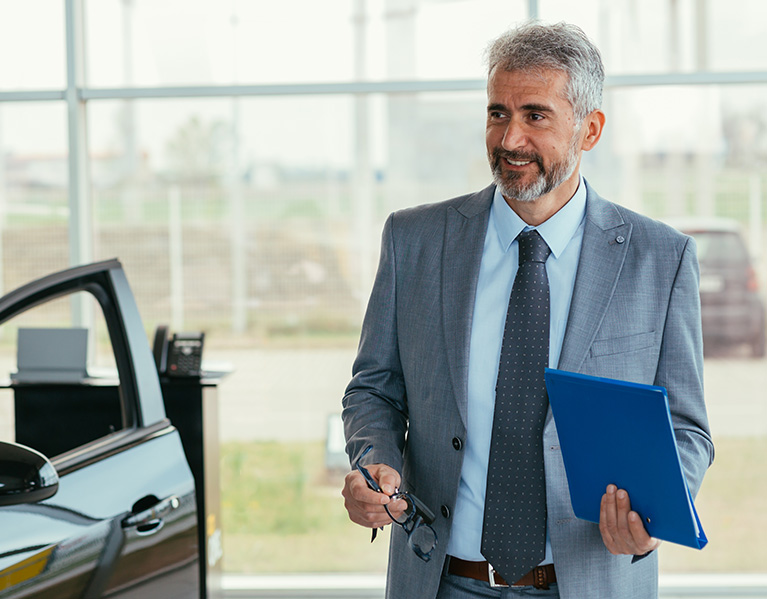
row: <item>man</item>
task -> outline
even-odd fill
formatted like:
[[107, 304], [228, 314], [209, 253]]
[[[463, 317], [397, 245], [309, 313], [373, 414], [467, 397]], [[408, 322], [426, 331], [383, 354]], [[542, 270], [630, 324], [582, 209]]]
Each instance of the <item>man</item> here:
[[[399, 487], [415, 495], [437, 515], [433, 525], [438, 541], [429, 562], [419, 558], [408, 544], [406, 531], [396, 525], [392, 531], [387, 588], [389, 598], [516, 597], [520, 593], [571, 599], [657, 596], [657, 540], [649, 537], [624, 492], [611, 485], [603, 495], [599, 525], [574, 518], [556, 431], [542, 384], [544, 366], [666, 387], [679, 451], [691, 491], [695, 494], [714, 455], [704, 406], [698, 276], [694, 242], [674, 230], [602, 199], [579, 175], [581, 154], [597, 145], [606, 119], [600, 108], [604, 73], [599, 52], [577, 26], [527, 24], [500, 37], [489, 48], [486, 144], [495, 184], [477, 193], [392, 214], [384, 227], [380, 264], [364, 322], [353, 378], [345, 393], [343, 418], [351, 463], [364, 465], [383, 492], [373, 492], [357, 469], [347, 476], [343, 493], [351, 520], [372, 529], [389, 524], [406, 507], [402, 499], [389, 499]], [[515, 513], [532, 522], [530, 533], [507, 524]], [[528, 430], [532, 441], [504, 454]], [[529, 285], [535, 299], [518, 299]], [[510, 465], [521, 468], [496, 480]], [[511, 418], [506, 407], [516, 401]]]

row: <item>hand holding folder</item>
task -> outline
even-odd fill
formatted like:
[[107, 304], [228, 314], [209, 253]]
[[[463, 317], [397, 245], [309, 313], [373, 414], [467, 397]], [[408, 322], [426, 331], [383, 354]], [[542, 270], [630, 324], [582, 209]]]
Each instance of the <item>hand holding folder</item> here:
[[650, 536], [638, 514], [631, 509], [630, 500], [626, 491], [617, 489], [614, 485], [609, 485], [602, 499], [600, 509], [600, 531], [604, 544], [613, 555], [632, 555], [637, 556], [644, 555], [658, 548], [661, 542], [660, 540]]
[[546, 369], [545, 376], [549, 399], [559, 438], [574, 512], [577, 517], [599, 523], [601, 498], [610, 483], [628, 492], [632, 509], [640, 515], [648, 533], [655, 538], [699, 549], [707, 544], [682, 468], [673, 430], [666, 391], [663, 387], [638, 384], [550, 369]]

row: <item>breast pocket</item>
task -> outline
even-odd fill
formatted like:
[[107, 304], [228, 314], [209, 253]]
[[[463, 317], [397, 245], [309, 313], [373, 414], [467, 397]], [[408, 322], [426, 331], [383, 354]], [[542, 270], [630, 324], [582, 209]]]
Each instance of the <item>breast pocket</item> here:
[[650, 331], [626, 336], [604, 339], [598, 339], [593, 342], [590, 351], [590, 357], [596, 357], [605, 356], [633, 352], [653, 347], [655, 345], [656, 335], [655, 331]]
[[583, 365], [582, 373], [603, 377], [642, 383], [652, 383], [657, 367], [657, 357], [656, 332], [644, 332], [626, 336], [595, 340]]

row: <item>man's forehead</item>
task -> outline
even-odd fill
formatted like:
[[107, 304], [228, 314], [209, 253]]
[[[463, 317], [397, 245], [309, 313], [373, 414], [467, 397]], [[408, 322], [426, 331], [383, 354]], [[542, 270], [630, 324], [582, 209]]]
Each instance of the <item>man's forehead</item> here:
[[566, 93], [568, 74], [563, 70], [548, 68], [504, 70], [497, 67], [489, 74], [487, 85], [487, 93], [489, 98], [498, 93], [502, 94], [505, 90], [521, 85], [529, 85], [531, 92], [535, 91], [537, 95], [547, 96], [554, 98], [558, 97], [569, 102]]

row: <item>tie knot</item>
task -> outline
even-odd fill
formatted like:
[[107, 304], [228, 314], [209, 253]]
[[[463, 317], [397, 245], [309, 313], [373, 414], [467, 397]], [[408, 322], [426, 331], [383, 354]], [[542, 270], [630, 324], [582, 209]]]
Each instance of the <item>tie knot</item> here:
[[551, 251], [547, 244], [540, 235], [537, 230], [530, 230], [520, 233], [517, 239], [519, 243], [519, 264], [530, 261], [545, 263]]

